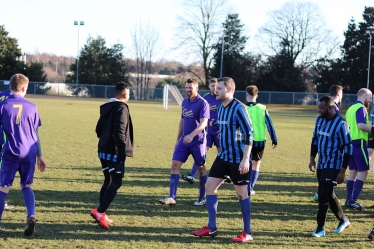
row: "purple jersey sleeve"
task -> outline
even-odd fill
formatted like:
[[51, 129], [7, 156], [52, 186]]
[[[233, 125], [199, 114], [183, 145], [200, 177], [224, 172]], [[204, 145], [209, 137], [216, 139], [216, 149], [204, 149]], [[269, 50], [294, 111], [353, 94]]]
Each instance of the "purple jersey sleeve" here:
[[[210, 120], [217, 120], [218, 118], [218, 109], [221, 104], [221, 102], [217, 100], [215, 95], [213, 95], [210, 93], [207, 94], [202, 97], [208, 102], [210, 110]], [[218, 126], [208, 126], [208, 133], [211, 134], [217, 134], [218, 130], [219, 130]]]
[[36, 159], [37, 153], [37, 127], [41, 126], [40, 117], [36, 105], [26, 100], [20, 95], [14, 94], [16, 95], [10, 95], [7, 100], [0, 103], [0, 123], [5, 136], [5, 140], [2, 151], [4, 160], [19, 162], [24, 162]]
[[[209, 119], [210, 115], [209, 110], [209, 106], [207, 102], [198, 95], [193, 101], [190, 101], [189, 98], [184, 99], [182, 103], [182, 110], [183, 128], [182, 139], [187, 135], [194, 131], [200, 123], [200, 118], [205, 118]], [[202, 143], [205, 139], [205, 135], [203, 131], [198, 134], [198, 135], [194, 137], [193, 142], [198, 142]]]
[[[0, 93], [0, 103], [5, 100], [9, 97], [11, 92], [10, 93], [10, 89], [9, 89], [5, 91]], [[0, 125], [0, 150], [1, 150], [3, 143], [4, 145], [4, 140], [3, 131]]]
[[359, 108], [356, 112], [356, 120], [357, 124], [361, 123], [365, 123], [366, 125], [366, 118], [367, 112], [366, 108], [362, 107], [363, 108]]

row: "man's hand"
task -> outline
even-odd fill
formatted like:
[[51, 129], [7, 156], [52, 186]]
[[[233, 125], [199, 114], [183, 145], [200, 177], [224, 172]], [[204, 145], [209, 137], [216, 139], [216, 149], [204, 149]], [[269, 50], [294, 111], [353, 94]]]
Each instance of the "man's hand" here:
[[277, 143], [274, 143], [273, 141], [272, 145], [272, 149], [275, 149], [277, 147]]
[[46, 168], [46, 164], [43, 157], [42, 156], [38, 156], [37, 158], [37, 162], [38, 168], [40, 171], [40, 172], [44, 172]]
[[344, 182], [345, 173], [346, 169], [342, 168], [338, 174], [336, 180], [337, 183], [339, 184]]
[[316, 164], [315, 160], [310, 160], [309, 167], [309, 168], [311, 172], [315, 172]]
[[240, 174], [245, 174], [249, 172], [249, 160], [242, 160], [240, 163], [238, 170], [239, 172], [240, 170]]
[[190, 134], [186, 136], [183, 138], [183, 143], [186, 144], [191, 143], [192, 139], [193, 141], [193, 136]]

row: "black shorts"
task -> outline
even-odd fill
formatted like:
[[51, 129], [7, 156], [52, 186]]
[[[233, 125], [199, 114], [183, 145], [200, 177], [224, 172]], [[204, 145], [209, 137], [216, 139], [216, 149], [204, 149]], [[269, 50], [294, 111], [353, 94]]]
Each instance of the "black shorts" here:
[[374, 139], [370, 139], [372, 140], [368, 140], [367, 144], [367, 148], [369, 148], [374, 149]]
[[250, 166], [249, 172], [245, 174], [240, 174], [239, 169], [238, 171], [239, 165], [240, 164], [226, 162], [218, 157], [216, 157], [209, 172], [209, 177], [218, 178], [224, 179], [226, 175], [230, 176], [231, 179], [234, 185], [245, 185], [249, 184], [251, 175], [252, 163], [251, 161], [249, 162]]
[[125, 162], [115, 162], [107, 160], [101, 159], [100, 157], [100, 161], [102, 166], [102, 171], [108, 171], [111, 175], [115, 174], [121, 177], [122, 178], [124, 177], [125, 169]]
[[328, 168], [324, 169], [317, 169], [317, 176], [318, 182], [330, 183], [334, 185], [336, 185], [336, 178], [338, 174], [340, 171], [340, 169], [331, 169]]
[[265, 145], [258, 147], [252, 147], [251, 153], [252, 157], [252, 160], [256, 161], [260, 161], [262, 159], [264, 151]]

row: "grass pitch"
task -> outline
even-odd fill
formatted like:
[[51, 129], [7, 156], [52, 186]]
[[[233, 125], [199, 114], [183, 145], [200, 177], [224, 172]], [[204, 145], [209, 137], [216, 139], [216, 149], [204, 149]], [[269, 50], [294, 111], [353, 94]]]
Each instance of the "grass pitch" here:
[[[251, 225], [255, 240], [245, 245], [231, 243], [231, 238], [241, 233], [242, 225], [240, 209], [232, 184], [224, 184], [219, 191], [219, 199], [217, 223], [220, 234], [215, 238], [199, 238], [192, 236], [190, 232], [207, 224], [207, 208], [192, 206], [198, 195], [198, 183], [190, 185], [182, 180], [179, 185], [177, 205], [173, 207], [161, 207], [157, 201], [169, 193], [169, 178], [172, 152], [175, 143], [180, 111], [178, 106], [170, 106], [168, 110], [164, 110], [161, 103], [131, 101], [129, 105], [134, 125], [135, 137], [134, 157], [127, 160], [124, 182], [107, 213], [115, 220], [114, 225], [107, 231], [98, 226], [89, 215], [90, 210], [98, 206], [98, 196], [103, 178], [97, 154], [97, 139], [94, 131], [99, 114], [99, 107], [105, 100], [99, 99], [54, 98], [28, 95], [28, 98], [38, 106], [42, 120], [40, 132], [44, 156], [47, 163], [47, 169], [45, 173], [35, 172], [34, 188], [37, 202], [36, 213], [37, 219], [36, 232], [30, 237], [23, 236], [23, 229], [26, 215], [17, 177], [8, 197], [8, 202], [16, 207], [12, 210], [3, 212], [3, 228], [0, 234], [2, 248], [221, 248], [306, 248], [331, 247], [372, 248], [374, 243], [367, 240], [367, 236], [374, 224], [373, 210], [359, 212], [345, 208], [345, 213], [352, 223], [342, 234], [337, 235], [333, 233], [338, 223], [330, 212], [326, 224], [326, 238], [315, 238], [309, 237], [316, 227], [317, 204], [311, 201], [317, 185], [315, 175], [308, 170], [310, 143], [318, 107], [300, 106], [270, 105], [268, 107], [279, 139], [278, 148], [272, 150], [268, 143], [261, 166], [260, 175], [255, 189], [256, 193], [252, 198], [252, 220]], [[359, 201], [365, 206], [373, 205], [373, 176], [370, 172]], [[339, 185], [335, 191], [343, 204], [345, 198], [345, 185]], [[207, 167], [209, 169], [215, 157], [215, 149], [208, 152]], [[182, 173], [188, 173], [192, 164], [190, 158], [182, 168]]]

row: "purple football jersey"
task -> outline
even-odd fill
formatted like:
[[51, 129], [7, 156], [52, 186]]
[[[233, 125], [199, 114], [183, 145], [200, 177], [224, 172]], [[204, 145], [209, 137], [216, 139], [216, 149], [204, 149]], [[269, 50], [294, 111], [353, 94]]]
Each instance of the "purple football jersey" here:
[[[196, 129], [196, 128], [200, 123], [200, 118], [205, 118], [209, 119], [210, 115], [209, 110], [209, 105], [206, 100], [205, 100], [198, 95], [192, 102], [189, 98], [184, 99], [182, 103], [182, 112], [181, 117], [183, 120], [183, 128], [182, 139]], [[194, 137], [192, 143], [197, 143], [195, 142], [203, 143], [205, 140], [205, 132], [203, 131], [198, 134], [198, 135]]]
[[[221, 102], [216, 99], [216, 95], [212, 95], [211, 93], [208, 93], [203, 96], [203, 98], [208, 102], [210, 109], [210, 120], [217, 120], [218, 118], [218, 109], [221, 104]], [[209, 126], [208, 124], [208, 133], [211, 134], [217, 134], [218, 130], [219, 130], [218, 126]]]
[[28, 101], [20, 95], [16, 94], [9, 96], [6, 100], [0, 103], [0, 123], [5, 135], [5, 141], [2, 150], [4, 160], [19, 162], [23, 162], [33, 160], [35, 160], [37, 153], [37, 142], [38, 138], [36, 133], [37, 127], [41, 126], [40, 117], [36, 105]]

